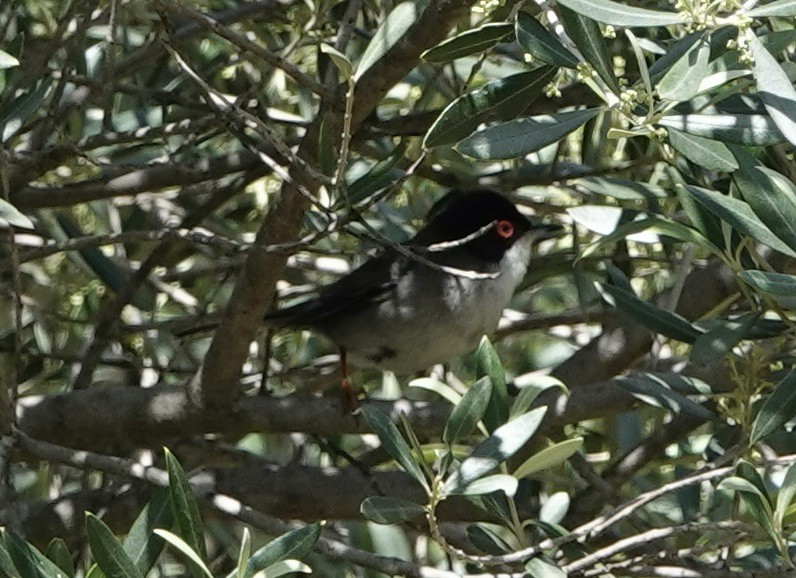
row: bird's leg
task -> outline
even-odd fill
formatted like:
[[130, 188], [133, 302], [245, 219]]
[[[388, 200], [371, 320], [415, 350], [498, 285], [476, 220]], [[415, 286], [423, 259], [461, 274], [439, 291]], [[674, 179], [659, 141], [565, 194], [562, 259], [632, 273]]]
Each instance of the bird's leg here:
[[349, 380], [349, 375], [348, 371], [346, 350], [340, 347], [341, 388], [342, 386], [343, 402], [344, 406], [352, 413], [356, 413], [360, 406], [357, 393], [352, 386]]

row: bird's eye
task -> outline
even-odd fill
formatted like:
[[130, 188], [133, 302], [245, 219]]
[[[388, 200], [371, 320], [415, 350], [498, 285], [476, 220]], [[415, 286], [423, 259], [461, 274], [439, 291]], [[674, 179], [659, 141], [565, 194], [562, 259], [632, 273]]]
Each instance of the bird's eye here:
[[514, 234], [514, 225], [510, 221], [506, 220], [501, 220], [496, 223], [495, 229], [499, 236], [505, 239], [510, 239]]

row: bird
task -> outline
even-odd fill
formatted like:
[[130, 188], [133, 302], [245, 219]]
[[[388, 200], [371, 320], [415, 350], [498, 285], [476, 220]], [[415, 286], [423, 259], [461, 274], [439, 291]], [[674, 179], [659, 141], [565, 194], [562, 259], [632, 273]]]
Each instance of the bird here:
[[508, 198], [493, 190], [452, 190], [434, 204], [416, 235], [405, 243], [386, 246], [380, 253], [337, 281], [319, 288], [313, 296], [303, 302], [270, 311], [264, 318], [269, 327], [307, 328], [327, 336], [341, 351], [344, 388], [347, 380], [346, 360], [357, 366], [388, 370], [398, 374], [414, 374], [468, 353], [476, 348], [482, 337], [495, 332], [503, 311], [526, 273], [533, 243], [558, 235], [563, 227], [526, 218]]

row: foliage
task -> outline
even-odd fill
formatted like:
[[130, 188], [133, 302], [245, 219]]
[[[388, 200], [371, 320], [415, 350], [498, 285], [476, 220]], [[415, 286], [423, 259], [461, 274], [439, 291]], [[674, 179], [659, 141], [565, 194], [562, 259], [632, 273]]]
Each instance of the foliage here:
[[[793, 309], [796, 304], [796, 89], [794, 0], [479, 2], [461, 0], [337, 1], [11, 0], [0, 5], [0, 210], [3, 270], [0, 411], [0, 574], [12, 576], [273, 576], [310, 570], [330, 577], [366, 574], [456, 576], [498, 570], [533, 576], [792, 575], [796, 478]], [[486, 186], [509, 193], [524, 210], [566, 225], [569, 234], [536, 247], [530, 271], [496, 335], [439, 376], [415, 378], [359, 370], [350, 379], [370, 397], [353, 417], [337, 401], [337, 374], [324, 338], [299, 330], [259, 332], [259, 320], [273, 301], [292, 302], [361, 262], [368, 250], [405, 240], [445, 189]]]
[[[91, 564], [82, 575], [114, 578], [139, 578], [147, 575], [156, 565], [165, 545], [170, 545], [186, 560], [194, 575], [213, 578], [203, 539], [204, 527], [189, 482], [176, 459], [166, 450], [166, 459], [169, 469], [168, 492], [157, 493], [134, 522], [123, 542], [114, 536], [113, 531], [98, 517], [87, 511], [85, 521]], [[308, 553], [320, 535], [320, 525], [314, 524], [288, 532], [269, 542], [252, 554], [251, 534], [247, 528], [243, 529], [239, 555], [234, 568], [227, 574], [227, 578], [259, 578], [274, 577], [293, 572], [309, 573], [312, 569], [298, 560]], [[78, 575], [63, 541], [58, 538], [53, 539], [44, 554], [11, 530], [6, 530], [0, 541], [0, 566], [6, 576], [26, 578], [34, 576], [70, 578]], [[178, 533], [169, 531], [173, 525]]]

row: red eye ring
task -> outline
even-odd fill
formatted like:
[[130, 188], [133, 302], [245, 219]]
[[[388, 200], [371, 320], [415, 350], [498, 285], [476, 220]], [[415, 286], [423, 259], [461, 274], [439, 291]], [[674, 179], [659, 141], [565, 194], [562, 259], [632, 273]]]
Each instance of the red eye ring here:
[[495, 229], [499, 236], [505, 239], [509, 239], [514, 236], [515, 229], [513, 223], [507, 220], [500, 220], [495, 224]]

